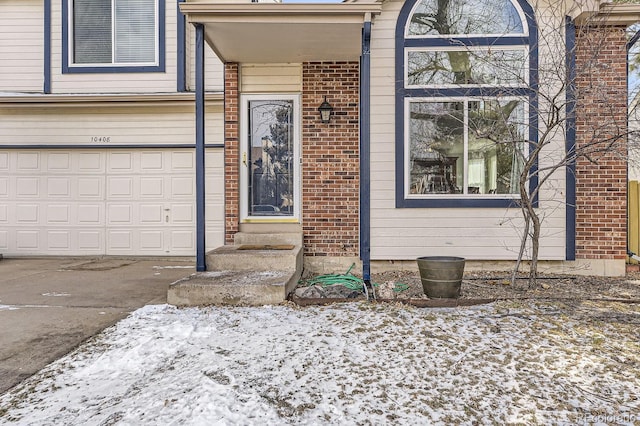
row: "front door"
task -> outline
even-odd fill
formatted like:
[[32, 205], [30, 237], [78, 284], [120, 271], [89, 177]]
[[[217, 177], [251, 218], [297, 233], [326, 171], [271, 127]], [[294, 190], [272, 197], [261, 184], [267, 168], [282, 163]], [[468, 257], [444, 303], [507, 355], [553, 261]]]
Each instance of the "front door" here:
[[291, 95], [244, 95], [243, 100], [241, 170], [241, 201], [242, 221], [247, 222], [299, 222], [299, 138], [298, 97]]

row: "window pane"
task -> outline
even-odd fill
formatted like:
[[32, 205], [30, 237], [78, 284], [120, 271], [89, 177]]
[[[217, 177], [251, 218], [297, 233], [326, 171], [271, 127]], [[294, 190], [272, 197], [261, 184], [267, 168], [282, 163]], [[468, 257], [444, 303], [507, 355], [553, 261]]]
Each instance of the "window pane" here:
[[464, 102], [411, 102], [410, 107], [409, 138], [410, 149], [409, 167], [410, 171], [409, 182], [411, 194], [426, 194], [461, 193], [463, 184], [464, 126]]
[[429, 85], [478, 85], [482, 84], [495, 85], [526, 85], [526, 57], [524, 49], [512, 50], [503, 50], [476, 49], [472, 50], [438, 51], [408, 51], [408, 85], [424, 86]]
[[468, 136], [469, 151], [468, 170], [468, 185], [469, 193], [488, 194], [519, 194], [519, 176], [523, 169], [525, 149], [525, 135], [526, 129], [524, 113], [525, 113], [524, 102], [517, 100], [505, 101], [493, 100], [469, 101]]
[[523, 34], [523, 25], [516, 9], [509, 0], [421, 0], [410, 19], [408, 31], [408, 35], [490, 35]]
[[112, 63], [112, 41], [111, 32], [112, 28], [111, 17], [111, 0], [73, 0], [73, 43], [74, 49], [73, 62], [77, 64], [96, 63]]
[[116, 0], [115, 21], [115, 63], [152, 63], [156, 61], [155, 46], [156, 32], [156, 17], [155, 6], [156, 0]]

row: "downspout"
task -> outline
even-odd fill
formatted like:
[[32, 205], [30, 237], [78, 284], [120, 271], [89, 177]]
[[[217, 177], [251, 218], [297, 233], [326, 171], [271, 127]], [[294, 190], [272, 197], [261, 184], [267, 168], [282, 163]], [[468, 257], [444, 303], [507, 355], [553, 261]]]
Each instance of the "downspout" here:
[[360, 79], [360, 256], [362, 261], [364, 286], [365, 294], [370, 286], [371, 273], [370, 256], [370, 78], [371, 74], [370, 63], [371, 19], [371, 13], [365, 14], [365, 20], [362, 32], [362, 45]]
[[[638, 30], [631, 38], [627, 43], [626, 48], [627, 52], [626, 59], [627, 89], [627, 94], [629, 91], [629, 78], [628, 80], [629, 72], [629, 53], [631, 49], [637, 43], [640, 38], [640, 30]], [[630, 250], [629, 243], [629, 237], [628, 233], [629, 225], [629, 209], [627, 205], [627, 254], [629, 258], [640, 262], [640, 256]], [[629, 199], [629, 189], [628, 166], [627, 169], [627, 199]], [[627, 133], [629, 126], [629, 118], [627, 113]]]
[[195, 24], [196, 34], [195, 48], [196, 52], [195, 87], [196, 91], [195, 96], [196, 103], [195, 107], [196, 121], [195, 167], [196, 173], [196, 271], [206, 271], [205, 250], [206, 250], [205, 233], [205, 120], [205, 99], [204, 76], [205, 72], [204, 55], [204, 26], [201, 24]]

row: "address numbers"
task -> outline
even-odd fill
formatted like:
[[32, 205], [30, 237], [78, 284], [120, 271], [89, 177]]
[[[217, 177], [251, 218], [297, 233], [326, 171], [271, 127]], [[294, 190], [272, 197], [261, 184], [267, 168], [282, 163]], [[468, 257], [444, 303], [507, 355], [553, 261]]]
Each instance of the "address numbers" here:
[[92, 137], [91, 138], [91, 142], [94, 143], [107, 143], [111, 142], [111, 137], [109, 136], [103, 136], [97, 137], [99, 136], [94, 136]]

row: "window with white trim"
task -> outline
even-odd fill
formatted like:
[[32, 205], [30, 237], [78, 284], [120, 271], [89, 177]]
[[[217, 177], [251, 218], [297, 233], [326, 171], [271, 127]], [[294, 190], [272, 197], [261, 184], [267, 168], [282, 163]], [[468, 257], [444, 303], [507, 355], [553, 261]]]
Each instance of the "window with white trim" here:
[[537, 100], [534, 88], [537, 79], [536, 37], [532, 9], [522, 0], [408, 0], [401, 11], [396, 32], [397, 139], [396, 143], [397, 207], [440, 207], [467, 206], [486, 207], [509, 205], [520, 193], [520, 176], [529, 148], [529, 142], [536, 139], [535, 122], [531, 108]]
[[153, 67], [161, 67], [161, 36], [163, 36], [160, 22], [164, 15], [164, 0], [65, 0], [67, 6], [66, 17], [66, 51], [68, 71], [72, 73], [74, 69], [101, 68], [119, 69], [126, 68], [147, 67], [146, 71], [154, 71]]

